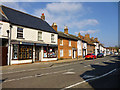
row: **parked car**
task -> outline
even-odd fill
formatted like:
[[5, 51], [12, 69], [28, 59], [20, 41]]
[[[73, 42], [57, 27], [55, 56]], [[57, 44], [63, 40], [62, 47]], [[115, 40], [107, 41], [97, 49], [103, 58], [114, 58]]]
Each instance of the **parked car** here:
[[86, 59], [96, 59], [97, 57], [95, 54], [91, 53], [90, 53], [86, 55], [85, 58]]
[[114, 55], [117, 56], [118, 56], [118, 52], [115, 52]]
[[98, 55], [97, 53], [97, 57], [104, 57], [104, 53], [99, 53]]

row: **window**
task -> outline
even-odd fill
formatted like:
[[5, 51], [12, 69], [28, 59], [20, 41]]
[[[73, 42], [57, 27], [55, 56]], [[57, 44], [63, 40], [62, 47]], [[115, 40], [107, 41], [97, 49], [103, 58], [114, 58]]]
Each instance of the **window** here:
[[0, 24], [0, 36], [1, 34], [2, 28], [2, 24]]
[[69, 50], [69, 56], [71, 56], [71, 50]]
[[23, 46], [19, 46], [19, 59], [32, 59], [32, 46], [25, 46], [21, 45]]
[[44, 47], [44, 58], [56, 58], [57, 56], [57, 48], [53, 47]]
[[55, 43], [54, 34], [51, 34], [51, 42], [54, 43]]
[[17, 38], [23, 38], [23, 28], [18, 27], [17, 30]]
[[69, 46], [71, 46], [71, 40], [69, 40]]
[[63, 41], [64, 40], [60, 39], [60, 45], [63, 45]]
[[63, 50], [60, 50], [60, 57], [63, 57]]
[[16, 45], [13, 45], [13, 59], [17, 59], [18, 58], [17, 53], [18, 55], [18, 45], [14, 44]]
[[38, 32], [38, 41], [42, 40], [42, 32]]

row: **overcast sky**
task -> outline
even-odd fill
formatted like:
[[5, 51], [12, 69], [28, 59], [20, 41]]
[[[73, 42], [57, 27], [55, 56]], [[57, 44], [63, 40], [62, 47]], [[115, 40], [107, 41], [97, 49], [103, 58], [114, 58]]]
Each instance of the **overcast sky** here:
[[118, 3], [116, 2], [88, 2], [90, 3], [84, 2], [9, 2], [11, 3], [5, 2], [7, 3], [2, 3], [2, 4], [15, 9], [31, 14], [35, 16], [40, 17], [43, 12], [45, 15], [46, 20], [51, 26], [54, 21], [58, 26], [58, 31], [64, 31], [64, 26], [68, 26], [69, 32], [70, 33], [76, 35], [80, 32], [82, 36], [83, 35], [89, 32], [91, 38], [92, 37], [97, 37], [99, 41], [105, 45], [106, 46], [113, 46], [118, 45]]

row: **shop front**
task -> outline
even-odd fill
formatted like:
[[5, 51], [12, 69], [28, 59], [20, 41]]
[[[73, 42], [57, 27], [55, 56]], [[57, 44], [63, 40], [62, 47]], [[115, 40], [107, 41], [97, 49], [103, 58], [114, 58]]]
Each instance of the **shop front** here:
[[43, 61], [46, 61], [57, 60], [57, 55], [58, 49], [57, 45], [46, 45], [48, 46], [43, 46]]
[[57, 45], [44, 44], [36, 43], [38, 44], [34, 43], [29, 43], [21, 42], [23, 43], [19, 42], [15, 43], [17, 42], [13, 43], [12, 44], [12, 57], [11, 64], [15, 64], [26, 63], [31, 63], [41, 61], [48, 61], [57, 60], [57, 49], [58, 51]]

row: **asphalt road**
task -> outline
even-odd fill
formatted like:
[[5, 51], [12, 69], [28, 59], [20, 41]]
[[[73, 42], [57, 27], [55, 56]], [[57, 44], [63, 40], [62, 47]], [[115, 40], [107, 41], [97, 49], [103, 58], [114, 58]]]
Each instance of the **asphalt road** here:
[[92, 89], [107, 88], [120, 88], [119, 86], [120, 82], [120, 60], [116, 57], [107, 56], [107, 57], [95, 59], [96, 60], [88, 60], [80, 61], [58, 64], [51, 65], [50, 67], [43, 68], [39, 68], [39, 66], [38, 65], [34, 66], [31, 68], [19, 71], [12, 69], [12, 71], [3, 71], [2, 78], [2, 88], [27, 88], [55, 88], [59, 89], [64, 90], [71, 88], [88, 88], [94, 90]]

